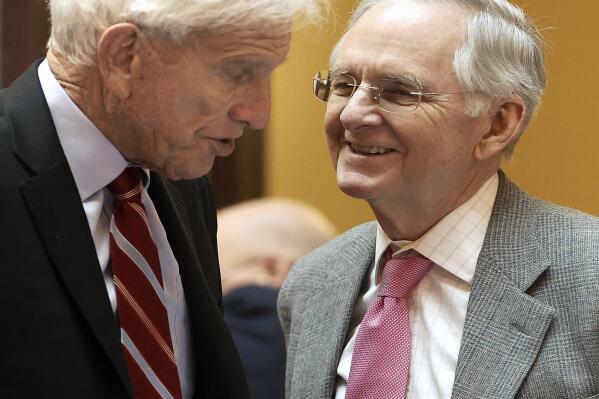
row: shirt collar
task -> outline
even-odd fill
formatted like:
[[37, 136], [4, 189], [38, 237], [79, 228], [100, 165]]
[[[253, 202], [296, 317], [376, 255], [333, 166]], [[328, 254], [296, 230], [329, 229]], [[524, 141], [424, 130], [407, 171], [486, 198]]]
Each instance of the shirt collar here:
[[378, 223], [375, 254], [375, 277], [380, 275], [379, 266], [380, 260], [387, 247], [391, 244], [400, 249], [393, 253], [393, 257], [398, 257], [410, 250], [414, 250], [431, 260], [436, 264], [467, 283], [472, 284], [475, 268], [482, 246], [495, 200], [499, 181], [497, 173], [494, 173], [469, 200], [448, 214], [438, 222], [421, 237], [414, 241], [392, 241]]
[[111, 142], [102, 134], [76, 105], [57, 81], [50, 68], [47, 60], [43, 60], [38, 69], [38, 74], [44, 95], [51, 113], [59, 139], [72, 173], [82, 201], [86, 199], [112, 182], [127, 167], [127, 161]]

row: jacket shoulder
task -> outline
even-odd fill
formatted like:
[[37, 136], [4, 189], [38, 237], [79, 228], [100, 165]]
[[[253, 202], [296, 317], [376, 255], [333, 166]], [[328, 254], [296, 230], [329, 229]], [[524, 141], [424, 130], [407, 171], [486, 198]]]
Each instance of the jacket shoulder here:
[[577, 210], [553, 204], [540, 200], [541, 207], [542, 211], [539, 216], [537, 226], [541, 240], [549, 253], [555, 252], [556, 250], [563, 254], [567, 254], [575, 262], [580, 262], [585, 265], [590, 259], [595, 266], [599, 266], [599, 217]]
[[515, 234], [521, 240], [537, 242], [547, 258], [561, 259], [566, 254], [572, 261], [584, 264], [599, 264], [599, 217], [578, 210], [555, 204], [527, 194], [513, 183], [508, 183], [497, 199], [494, 214], [502, 220], [495, 219], [494, 223], [498, 237]]
[[360, 245], [360, 243], [366, 239], [369, 240], [376, 237], [376, 222], [368, 222], [352, 228], [343, 233], [315, 250], [299, 259], [296, 263], [296, 265], [319, 263], [320, 260], [330, 260], [331, 256], [343, 256], [343, 254], [356, 249], [355, 245]]
[[592, 234], [599, 234], [599, 217], [571, 208], [552, 203], [540, 198], [532, 196], [528, 194], [515, 184], [510, 181], [505, 179], [499, 190], [494, 208], [494, 214], [515, 223], [520, 223], [524, 221], [531, 223], [538, 229], [540, 229], [539, 233], [546, 233], [554, 236], [558, 236], [569, 231], [578, 230], [585, 230]]
[[355, 262], [357, 258], [369, 257], [373, 253], [376, 239], [376, 222], [370, 222], [354, 227], [310, 253], [299, 259], [293, 266], [281, 291], [300, 289], [316, 290], [324, 286], [342, 272], [344, 268]]

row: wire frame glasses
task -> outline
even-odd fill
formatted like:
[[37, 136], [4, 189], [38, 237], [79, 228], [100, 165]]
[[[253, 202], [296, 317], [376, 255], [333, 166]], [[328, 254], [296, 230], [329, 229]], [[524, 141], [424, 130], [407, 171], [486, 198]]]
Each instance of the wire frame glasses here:
[[420, 105], [423, 98], [437, 96], [455, 94], [464, 94], [461, 92], [443, 93], [429, 92], [417, 89], [419, 83], [414, 80], [409, 82], [404, 79], [383, 79], [379, 86], [375, 86], [364, 84], [358, 84], [357, 79], [353, 76], [347, 73], [341, 73], [333, 74], [329, 71], [318, 71], [313, 79], [313, 92], [316, 98], [326, 103], [333, 105], [343, 105], [348, 102], [356, 91], [360, 88], [371, 91], [373, 100], [381, 110], [391, 113], [401, 113], [407, 110], [415, 111]]

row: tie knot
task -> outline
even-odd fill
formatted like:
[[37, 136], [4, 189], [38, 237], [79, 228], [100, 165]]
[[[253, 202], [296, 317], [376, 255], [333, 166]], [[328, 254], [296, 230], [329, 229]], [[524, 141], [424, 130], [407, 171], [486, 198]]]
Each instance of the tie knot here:
[[141, 193], [143, 188], [142, 179], [142, 170], [137, 167], [127, 167], [115, 180], [107, 186], [117, 201], [141, 201]]
[[391, 250], [388, 248], [384, 255], [386, 260], [384, 267], [383, 274], [379, 296], [387, 296], [399, 298], [405, 298], [418, 284], [428, 271], [432, 265], [432, 261], [419, 254], [393, 259]]

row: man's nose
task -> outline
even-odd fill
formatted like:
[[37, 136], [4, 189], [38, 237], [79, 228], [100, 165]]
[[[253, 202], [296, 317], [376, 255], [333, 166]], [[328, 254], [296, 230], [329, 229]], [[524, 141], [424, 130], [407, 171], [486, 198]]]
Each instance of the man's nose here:
[[237, 103], [232, 106], [229, 112], [230, 118], [238, 122], [244, 123], [252, 129], [257, 130], [265, 128], [269, 122], [270, 106], [270, 83], [267, 78], [263, 81], [250, 87], [242, 93]]
[[371, 126], [377, 126], [381, 124], [383, 120], [378, 109], [378, 103], [374, 97], [372, 91], [366, 88], [358, 88], [349, 99], [346, 103], [340, 115], [340, 120], [343, 126], [348, 130], [356, 131]]

